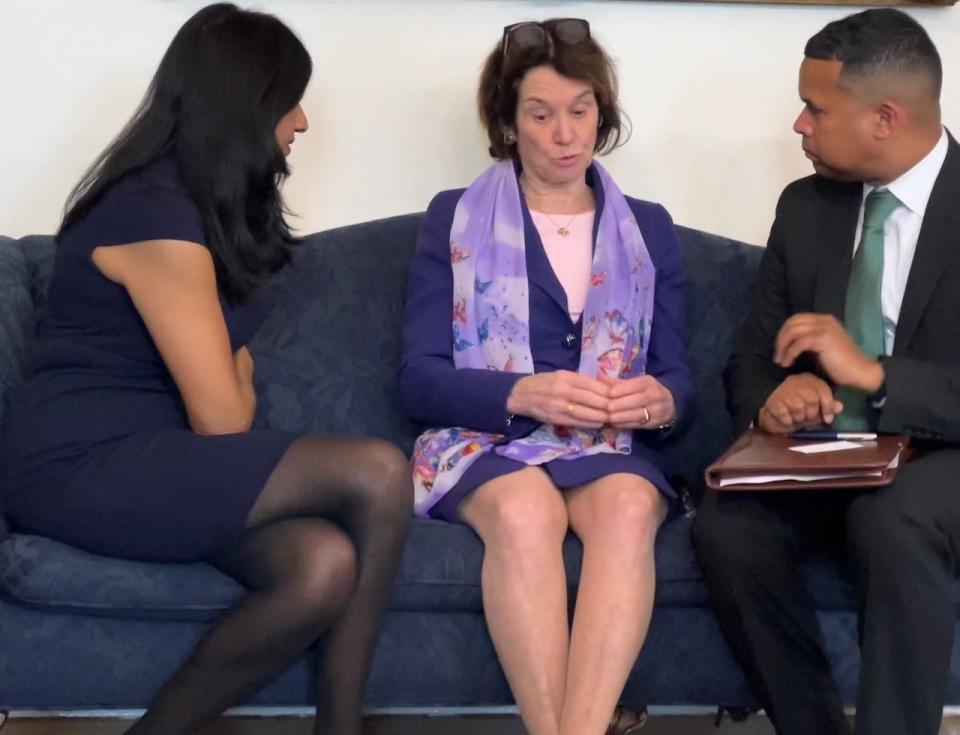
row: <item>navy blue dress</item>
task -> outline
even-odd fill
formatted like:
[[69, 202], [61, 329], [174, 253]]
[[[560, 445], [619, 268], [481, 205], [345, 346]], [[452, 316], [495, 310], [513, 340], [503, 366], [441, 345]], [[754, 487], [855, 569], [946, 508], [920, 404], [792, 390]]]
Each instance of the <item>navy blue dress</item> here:
[[[421, 225], [417, 248], [411, 264], [404, 324], [404, 346], [399, 378], [400, 398], [409, 415], [426, 426], [463, 426], [482, 431], [502, 433], [512, 440], [532, 432], [538, 424], [533, 418], [519, 416], [508, 419], [505, 407], [510, 391], [523, 374], [479, 369], [454, 368], [450, 313], [453, 291], [449, 236], [456, 208], [464, 189], [441, 192], [431, 202]], [[673, 394], [678, 424], [683, 423], [690, 414], [695, 394], [686, 345], [685, 304], [685, 279], [676, 232], [668, 212], [660, 205], [627, 197], [656, 271], [654, 310], [646, 369]], [[583, 321], [571, 321], [565, 293], [549, 261], [525, 202], [521, 197], [529, 284], [530, 346], [536, 373], [557, 370], [578, 371]], [[598, 454], [573, 460], [556, 459], [541, 465], [558, 488], [567, 489], [615, 473], [632, 473], [646, 478], [662, 492], [672, 517], [680, 508], [677, 495], [666, 478], [671, 468], [657, 444], [667, 436], [662, 431], [635, 431], [631, 455]], [[468, 468], [455, 486], [429, 512], [432, 517], [460, 523], [459, 508], [470, 492], [491, 479], [526, 467], [520, 462], [489, 451]], [[603, 189], [592, 166], [587, 173], [587, 182], [594, 191], [597, 212], [604, 211]], [[594, 217], [594, 242], [600, 217]]]
[[[220, 436], [201, 436], [189, 428], [182, 398], [127, 290], [107, 279], [91, 261], [94, 248], [157, 239], [172, 239], [206, 244], [200, 212], [184, 189], [173, 160], [164, 159], [115, 183], [82, 221], [75, 223], [58, 239], [46, 310], [39, 326], [29, 373], [12, 400], [0, 453], [0, 490], [3, 506], [16, 530], [49, 537], [101, 554], [133, 559], [181, 562], [203, 559], [237, 541], [249, 512], [272, 471], [297, 435], [267, 429]], [[222, 304], [233, 350], [245, 345], [263, 315], [256, 304], [237, 309]]]

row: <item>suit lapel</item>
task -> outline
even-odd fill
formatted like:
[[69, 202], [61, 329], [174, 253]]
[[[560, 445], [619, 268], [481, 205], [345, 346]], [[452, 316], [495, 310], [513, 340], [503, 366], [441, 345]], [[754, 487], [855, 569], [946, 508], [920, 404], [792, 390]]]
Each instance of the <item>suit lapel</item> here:
[[933, 188], [924, 216], [899, 315], [894, 346], [894, 354], [902, 354], [907, 349], [920, 321], [924, 309], [945, 268], [949, 258], [960, 248], [960, 214], [956, 211], [960, 200], [960, 147], [951, 135], [946, 158]]
[[814, 297], [814, 312], [831, 314], [843, 321], [844, 315], [846, 290], [850, 272], [856, 228], [862, 196], [862, 184], [839, 184], [825, 180], [819, 181], [820, 185], [832, 189], [819, 198], [821, 205], [818, 228], [819, 242], [816, 282]]
[[[521, 204], [524, 224], [525, 250], [528, 280], [542, 288], [561, 309], [569, 320], [567, 295], [554, 270], [550, 263], [538, 231], [532, 220], [525, 198], [521, 194]], [[600, 216], [604, 205], [603, 187], [592, 165], [587, 171], [587, 181], [594, 192], [596, 211], [593, 228], [593, 247], [595, 247]]]
[[537, 285], [555, 301], [565, 314], [569, 314], [566, 294], [550, 263], [538, 231], [534, 225], [524, 198], [521, 197], [524, 224], [525, 252], [528, 281]]

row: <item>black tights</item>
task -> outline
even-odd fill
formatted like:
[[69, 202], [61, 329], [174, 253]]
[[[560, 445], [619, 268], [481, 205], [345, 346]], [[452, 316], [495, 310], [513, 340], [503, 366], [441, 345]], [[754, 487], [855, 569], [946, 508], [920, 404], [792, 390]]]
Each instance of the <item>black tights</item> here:
[[405, 458], [394, 446], [380, 440], [306, 436], [294, 442], [274, 470], [249, 515], [247, 529], [236, 546], [213, 557], [212, 563], [247, 586], [251, 592], [210, 630], [181, 669], [165, 684], [146, 713], [127, 733], [138, 735], [192, 734], [227, 708], [243, 701], [296, 661], [322, 634], [325, 639], [325, 663], [317, 683], [318, 716], [314, 732], [335, 735], [358, 735], [361, 729], [360, 714], [361, 701], [381, 617], [398, 563], [412, 505], [412, 480]]

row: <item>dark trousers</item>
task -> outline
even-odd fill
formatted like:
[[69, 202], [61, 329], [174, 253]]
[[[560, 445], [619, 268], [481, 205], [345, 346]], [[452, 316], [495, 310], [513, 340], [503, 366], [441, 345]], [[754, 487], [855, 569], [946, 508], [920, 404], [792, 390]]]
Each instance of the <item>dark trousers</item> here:
[[837, 687], [833, 681], [812, 599], [797, 564], [814, 549], [832, 547], [847, 557], [857, 592], [861, 654], [860, 687], [855, 730], [858, 735], [937, 735], [948, 686], [955, 620], [953, 587], [960, 555], [960, 449], [941, 449], [921, 454], [904, 466], [892, 486], [870, 491], [732, 492], [707, 493], [693, 526], [693, 542], [721, 628], [779, 735], [831, 735], [848, 732]]

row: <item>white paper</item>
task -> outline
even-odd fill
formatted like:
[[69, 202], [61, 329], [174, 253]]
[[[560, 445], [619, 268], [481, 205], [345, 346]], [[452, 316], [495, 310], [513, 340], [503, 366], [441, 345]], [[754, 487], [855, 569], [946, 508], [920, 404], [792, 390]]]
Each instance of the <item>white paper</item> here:
[[824, 480], [857, 478], [878, 477], [882, 475], [882, 470], [865, 472], [858, 471], [842, 473], [808, 474], [799, 474], [795, 475], [787, 474], [752, 475], [736, 477], [721, 478], [719, 484], [720, 488], [736, 484], [762, 484], [786, 481], [810, 482]]
[[807, 443], [791, 447], [790, 446], [789, 450], [806, 454], [813, 454], [825, 452], [831, 452], [862, 448], [865, 444], [844, 440], [835, 440], [835, 441]]

